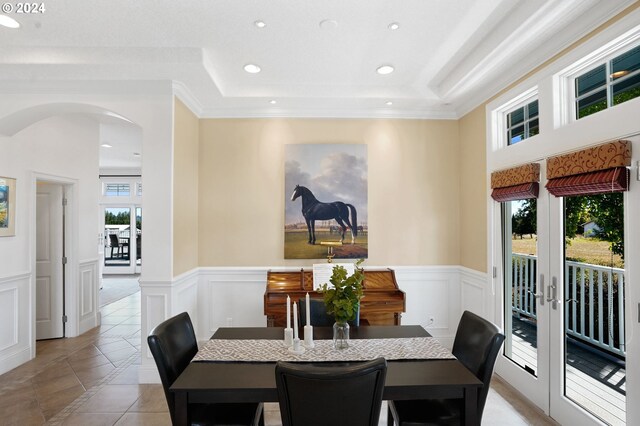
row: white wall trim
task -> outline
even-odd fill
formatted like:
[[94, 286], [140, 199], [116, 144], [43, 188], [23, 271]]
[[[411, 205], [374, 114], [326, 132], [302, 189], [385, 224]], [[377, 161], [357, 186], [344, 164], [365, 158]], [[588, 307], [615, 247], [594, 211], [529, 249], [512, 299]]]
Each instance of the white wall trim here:
[[31, 276], [31, 272], [25, 272], [17, 274], [4, 276], [0, 277], [0, 284], [2, 284], [6, 282], [17, 281], [15, 280], [25, 279], [29, 279]]
[[[0, 346], [0, 353], [18, 344], [19, 342], [18, 330], [19, 324], [19, 309], [13, 309], [11, 321], [9, 324], [5, 324], [5, 328], [3, 332], [10, 339], [3, 339], [8, 341]], [[12, 305], [17, 308], [19, 301], [19, 289], [17, 285], [10, 286], [2, 286], [6, 288], [0, 288], [0, 298], [5, 297], [12, 299]]]
[[79, 262], [78, 269], [78, 304], [77, 311], [78, 315], [79, 335], [99, 325], [100, 319], [98, 297], [100, 281], [98, 273], [99, 269], [99, 258], [91, 258]]
[[32, 274], [23, 272], [15, 275], [0, 277], [0, 320], [2, 324], [0, 328], [0, 375], [28, 361], [35, 355], [35, 351], [31, 344], [30, 329], [24, 326], [30, 315], [29, 303]]

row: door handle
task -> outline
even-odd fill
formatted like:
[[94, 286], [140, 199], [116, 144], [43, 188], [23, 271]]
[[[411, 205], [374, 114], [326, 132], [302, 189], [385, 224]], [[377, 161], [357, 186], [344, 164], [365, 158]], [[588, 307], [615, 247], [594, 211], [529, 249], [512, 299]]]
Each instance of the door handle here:
[[535, 293], [530, 290], [526, 291], [530, 294], [532, 294], [534, 298], [539, 300], [540, 304], [540, 305], [544, 305], [544, 300], [545, 302], [544, 295], [544, 276], [542, 273], [539, 278], [539, 283], [538, 288], [542, 289], [539, 293]]
[[557, 309], [557, 302], [558, 304], [557, 295], [557, 281], [556, 277], [552, 277], [552, 284], [548, 286], [547, 291], [547, 301], [551, 302], [553, 310]]

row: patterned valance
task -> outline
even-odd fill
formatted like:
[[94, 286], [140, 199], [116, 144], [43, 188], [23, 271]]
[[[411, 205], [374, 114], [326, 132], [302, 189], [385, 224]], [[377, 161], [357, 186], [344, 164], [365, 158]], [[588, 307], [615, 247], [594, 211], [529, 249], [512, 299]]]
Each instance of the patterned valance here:
[[594, 147], [571, 153], [554, 157], [547, 159], [547, 179], [549, 180], [566, 176], [570, 176], [621, 167], [629, 166], [631, 163], [631, 143], [628, 141], [621, 140], [604, 144]]
[[491, 196], [495, 201], [502, 202], [534, 198], [538, 198], [540, 171], [540, 166], [537, 162], [491, 173], [491, 187], [493, 190]]
[[491, 189], [514, 186], [534, 182], [539, 182], [540, 172], [540, 166], [537, 162], [528, 164], [508, 169], [494, 172], [491, 175]]

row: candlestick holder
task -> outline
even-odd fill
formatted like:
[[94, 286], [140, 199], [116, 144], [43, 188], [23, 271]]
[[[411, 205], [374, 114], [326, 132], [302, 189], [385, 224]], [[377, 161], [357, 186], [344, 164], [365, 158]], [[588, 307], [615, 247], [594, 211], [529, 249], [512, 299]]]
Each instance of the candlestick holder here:
[[291, 328], [285, 328], [284, 331], [284, 340], [283, 345], [286, 347], [291, 347], [293, 343], [293, 329]]
[[313, 326], [309, 325], [305, 325], [304, 328], [304, 337], [303, 346], [308, 349], [311, 349], [315, 347], [315, 345], [313, 339]]
[[293, 345], [287, 350], [290, 352], [297, 355], [303, 354], [305, 352], [305, 348], [301, 346], [300, 339], [296, 337], [296, 338], [293, 339]]
[[342, 246], [342, 242], [340, 241], [322, 241], [321, 240], [320, 245], [325, 246], [327, 246], [327, 262], [332, 264], [332, 260], [335, 256], [333, 248], [335, 246]]

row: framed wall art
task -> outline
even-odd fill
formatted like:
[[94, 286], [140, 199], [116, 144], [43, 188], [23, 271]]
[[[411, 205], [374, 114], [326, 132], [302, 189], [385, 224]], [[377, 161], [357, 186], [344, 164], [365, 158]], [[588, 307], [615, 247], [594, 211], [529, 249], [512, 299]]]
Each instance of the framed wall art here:
[[0, 237], [11, 236], [15, 236], [16, 198], [16, 180], [14, 179], [0, 176]]
[[320, 259], [329, 257], [358, 259], [368, 257], [368, 209], [367, 146], [362, 144], [285, 144], [285, 208], [284, 259]]

